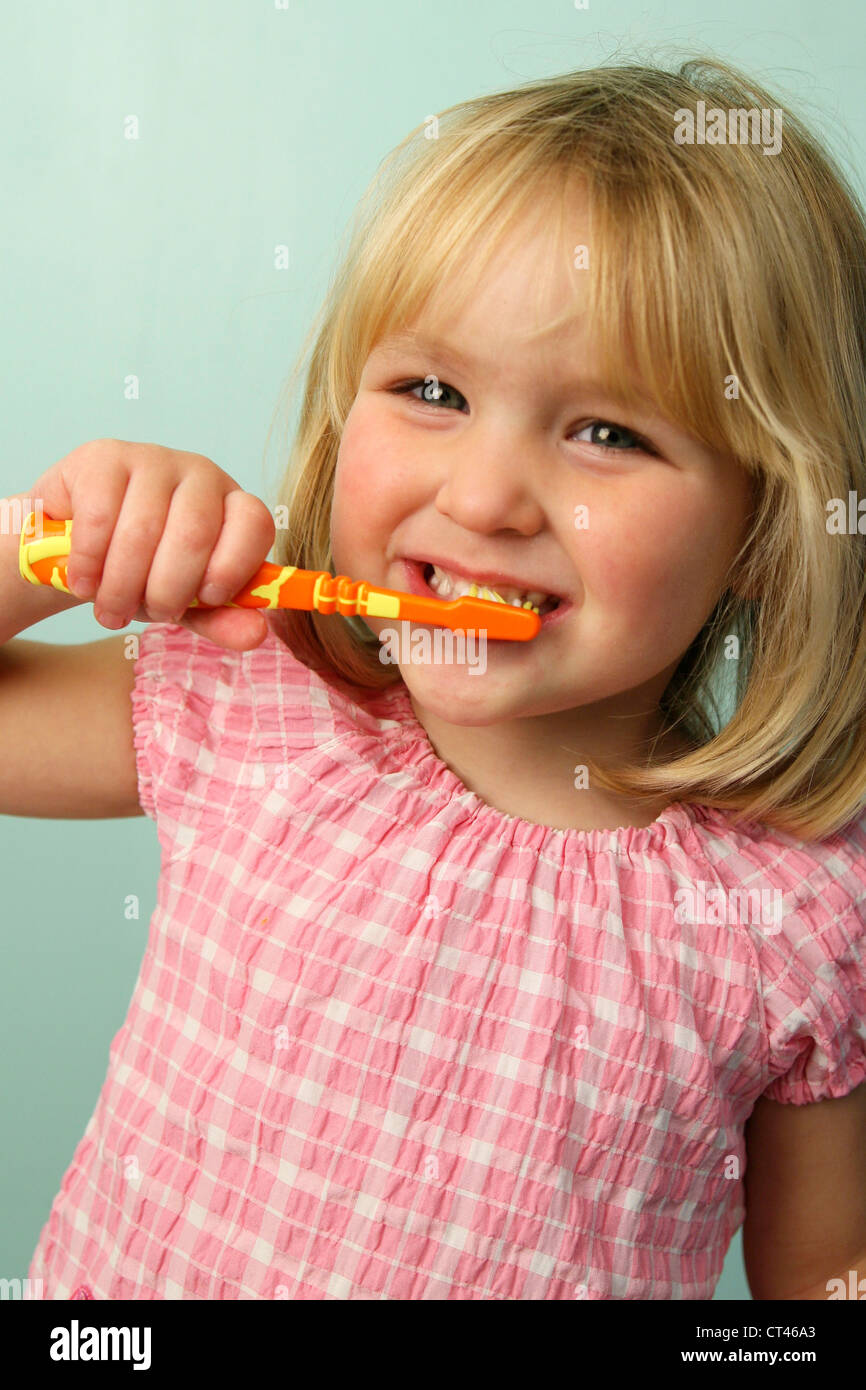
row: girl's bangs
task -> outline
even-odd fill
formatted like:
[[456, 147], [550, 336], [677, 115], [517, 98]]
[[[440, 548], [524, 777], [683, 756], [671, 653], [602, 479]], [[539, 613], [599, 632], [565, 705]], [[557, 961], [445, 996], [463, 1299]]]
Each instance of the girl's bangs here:
[[[362, 359], [388, 334], [410, 330], [427, 314], [458, 315], [476, 291], [489, 265], [522, 230], [551, 235], [550, 271], [567, 266], [576, 293], [552, 317], [540, 308], [550, 303], [550, 286], [543, 270], [536, 288], [536, 303], [527, 309], [527, 339], [573, 321], [588, 286], [588, 309], [598, 353], [592, 373], [626, 404], [651, 410], [713, 449], [746, 457], [753, 442], [741, 416], [727, 408], [725, 379], [733, 375], [730, 323], [733, 315], [722, 283], [724, 266], [714, 270], [700, 251], [706, 233], [685, 212], [676, 190], [650, 196], [644, 186], [615, 187], [588, 168], [526, 167], [525, 159], [513, 156], [506, 161], [493, 159], [441, 188], [423, 210], [403, 207], [399, 225], [382, 225], [382, 244], [389, 245], [388, 266], [372, 259], [358, 291], [353, 318], [367, 329], [356, 336]], [[586, 214], [578, 225], [574, 213], [576, 200], [584, 195]]]

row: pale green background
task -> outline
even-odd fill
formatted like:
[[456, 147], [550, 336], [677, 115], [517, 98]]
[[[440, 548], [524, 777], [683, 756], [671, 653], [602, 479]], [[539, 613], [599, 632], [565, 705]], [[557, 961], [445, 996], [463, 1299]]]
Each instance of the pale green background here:
[[[264, 445], [282, 383], [325, 286], [346, 221], [379, 160], [411, 127], [458, 100], [573, 68], [638, 57], [716, 53], [794, 98], [860, 182], [866, 139], [863, 96], [866, 12], [861, 0], [827, 4], [728, 0], [696, 18], [694, 0], [647, 4], [618, 0], [578, 10], [571, 0], [289, 0], [285, 8], [269, 0], [79, 0], [74, 4], [42, 2], [1, 7], [0, 336], [3, 352], [0, 495], [27, 491], [43, 469], [89, 438], [112, 435], [205, 453], [270, 505], [281, 459]], [[153, 823], [145, 818], [94, 822], [3, 818], [3, 969], [0, 975], [0, 1164], [0, 1278], [22, 1277], [55, 1193], [96, 1102], [112, 1037], [123, 1021], [155, 904], [159, 859]], [[76, 644], [106, 636], [87, 606], [51, 619], [25, 636]], [[748, 1298], [738, 1235], [731, 1246], [717, 1298]], [[139, 920], [126, 920], [123, 904], [131, 893], [141, 899]], [[274, 246], [290, 247], [290, 268], [274, 270]], [[124, 399], [124, 377], [140, 377], [140, 400]], [[123, 122], [137, 115], [141, 138], [124, 139]]]

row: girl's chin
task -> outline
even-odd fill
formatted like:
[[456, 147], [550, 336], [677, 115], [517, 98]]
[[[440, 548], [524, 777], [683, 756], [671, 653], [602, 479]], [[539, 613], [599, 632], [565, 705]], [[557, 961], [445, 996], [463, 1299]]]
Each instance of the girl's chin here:
[[530, 691], [520, 689], [513, 677], [465, 666], [429, 665], [401, 663], [399, 668], [403, 681], [414, 701], [442, 720], [459, 725], [485, 725], [533, 713], [532, 696], [538, 689], [534, 686]]
[[440, 717], [454, 723], [485, 724], [531, 712], [523, 708], [537, 691], [542, 676], [528, 649], [529, 643], [487, 639], [485, 634], [459, 635], [422, 624], [408, 623], [391, 625], [383, 623], [379, 629], [379, 660], [385, 668], [398, 668], [403, 681], [415, 699]]

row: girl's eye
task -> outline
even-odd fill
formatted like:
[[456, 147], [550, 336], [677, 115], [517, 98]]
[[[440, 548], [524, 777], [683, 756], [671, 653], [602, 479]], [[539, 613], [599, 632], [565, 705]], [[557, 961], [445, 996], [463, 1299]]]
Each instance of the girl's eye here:
[[393, 388], [394, 394], [414, 394], [420, 390], [421, 394], [415, 398], [435, 406], [445, 403], [449, 394], [465, 404], [465, 397], [454, 388], [441, 381], [437, 377], [430, 375], [423, 379], [417, 379], [406, 382]]
[[[578, 441], [596, 444], [607, 450], [621, 452], [644, 452], [655, 456], [657, 452], [648, 440], [625, 427], [609, 421], [596, 420], [583, 428], [575, 437]], [[449, 395], [459, 410], [469, 403], [460, 392], [434, 375], [430, 375], [422, 379], [413, 379], [392, 388], [393, 394], [412, 395], [421, 402], [435, 406], [448, 405]]]
[[656, 453], [647, 440], [627, 428], [608, 421], [592, 421], [574, 436], [578, 441], [590, 443], [620, 452], [637, 451]]

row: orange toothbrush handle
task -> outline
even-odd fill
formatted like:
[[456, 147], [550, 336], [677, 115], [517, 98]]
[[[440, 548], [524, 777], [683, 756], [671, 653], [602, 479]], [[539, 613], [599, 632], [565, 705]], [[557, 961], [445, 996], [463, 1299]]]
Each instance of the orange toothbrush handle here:
[[[345, 576], [264, 562], [243, 588], [224, 606], [249, 608], [314, 610], [323, 613], [421, 622], [458, 631], [485, 631], [489, 638], [507, 640], [529, 640], [537, 634], [541, 621], [537, 613], [500, 602], [465, 596], [452, 600], [441, 600], [373, 586], [363, 580], [354, 581]], [[24, 521], [19, 542], [19, 570], [23, 578], [35, 584], [51, 585], [69, 594], [65, 564], [71, 549], [72, 520], [56, 520], [30, 512]], [[189, 607], [210, 608], [195, 598]]]
[[[234, 597], [239, 606], [252, 605], [255, 598], [246, 596], [276, 589], [277, 598], [266, 606], [312, 609], [324, 614], [337, 612], [346, 617], [357, 616], [412, 621], [450, 628], [455, 631], [484, 630], [490, 639], [527, 640], [537, 635], [541, 620], [535, 612], [492, 600], [484, 600], [469, 595], [452, 600], [442, 600], [379, 587], [341, 575], [333, 576], [327, 571], [310, 571], [265, 565], [248, 587]], [[265, 569], [275, 571], [270, 583], [262, 583], [259, 577]], [[283, 594], [287, 586], [292, 590], [288, 595]]]

